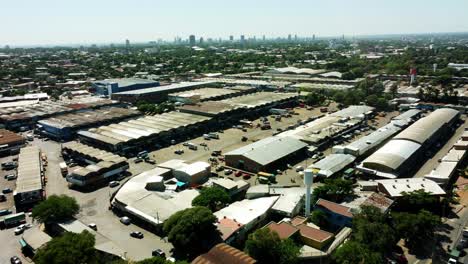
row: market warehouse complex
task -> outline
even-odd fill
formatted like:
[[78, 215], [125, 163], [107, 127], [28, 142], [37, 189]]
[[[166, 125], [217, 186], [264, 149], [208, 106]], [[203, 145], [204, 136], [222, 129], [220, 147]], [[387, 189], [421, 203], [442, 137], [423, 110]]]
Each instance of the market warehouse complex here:
[[405, 174], [415, 168], [415, 164], [419, 163], [423, 157], [426, 157], [428, 152], [432, 152], [434, 147], [441, 140], [447, 137], [453, 130], [454, 124], [459, 120], [460, 116], [459, 111], [447, 108], [441, 108], [422, 118], [404, 130], [362, 162], [358, 168], [365, 173], [385, 178], [395, 178], [401, 176], [405, 177]]
[[173, 140], [181, 139], [187, 136], [201, 135], [214, 129], [218, 129], [223, 125], [227, 125], [220, 122], [220, 118], [235, 110], [239, 114], [235, 117], [256, 116], [262, 112], [268, 112], [268, 109], [284, 105], [293, 105], [297, 98], [297, 95], [292, 93], [282, 93], [260, 92], [256, 93], [240, 96], [217, 102], [201, 102], [209, 107], [199, 107], [193, 106], [175, 111], [153, 116], [147, 116], [118, 123], [80, 131], [77, 133], [81, 141], [85, 142], [94, 146], [125, 155], [130, 155], [142, 150], [146, 150], [152, 147], [167, 145]]

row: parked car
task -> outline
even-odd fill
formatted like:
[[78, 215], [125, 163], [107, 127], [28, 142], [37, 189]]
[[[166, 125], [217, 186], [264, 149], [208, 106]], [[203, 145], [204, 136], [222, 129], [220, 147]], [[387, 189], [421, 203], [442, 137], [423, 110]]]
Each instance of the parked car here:
[[237, 177], [240, 177], [242, 174], [242, 172], [240, 171], [236, 171], [234, 175]]
[[215, 171], [216, 169], [216, 173], [217, 172], [223, 171], [224, 169], [224, 167], [222, 166], [218, 166], [220, 167], [216, 167]]
[[303, 171], [304, 171], [304, 167], [302, 166], [297, 166], [296, 168], [296, 172]]
[[241, 139], [242, 142], [244, 142], [248, 140], [249, 139], [245, 136], [242, 136]]
[[225, 175], [229, 175], [233, 173], [233, 170], [229, 169], [225, 169], [224, 172]]
[[206, 147], [207, 145], [207, 144], [203, 142], [199, 144], [201, 145], [199, 146], [203, 146]]
[[14, 233], [16, 235], [22, 234], [25, 230], [33, 226], [30, 224], [23, 224], [19, 225], [19, 226], [15, 228]]
[[7, 200], [5, 195], [4, 194], [0, 194], [0, 202], [2, 202]]
[[18, 258], [20, 257], [14, 256], [10, 258], [10, 263], [13, 264], [22, 264], [22, 261]]
[[163, 252], [161, 249], [157, 249], [152, 251], [152, 256], [165, 258], [166, 254], [165, 256], [164, 250]]
[[7, 215], [12, 213], [12, 211], [8, 209], [2, 209], [4, 210], [0, 210], [0, 216], [2, 216]]
[[176, 150], [175, 149], [174, 153], [180, 155], [184, 153], [184, 150], [180, 149]]
[[8, 180], [12, 180], [17, 178], [15, 174], [8, 174], [3, 177]]
[[109, 182], [109, 187], [113, 188], [114, 187], [118, 186], [120, 183], [117, 181], [113, 181]]
[[150, 164], [154, 164], [152, 165], [156, 164], [156, 161], [154, 159], [145, 159], [145, 163], [146, 162]]
[[87, 225], [89, 226], [88, 227], [96, 231], [97, 231], [97, 225], [95, 223], [91, 223]]
[[221, 152], [220, 150], [216, 150], [212, 152], [211, 155], [214, 156], [218, 156], [222, 153]]
[[243, 179], [246, 180], [250, 179], [251, 177], [251, 175], [246, 173], [245, 172], [242, 176]]
[[124, 216], [120, 218], [120, 221], [122, 224], [129, 225], [131, 222], [130, 218], [126, 216]]
[[133, 161], [136, 163], [144, 162], [143, 161], [143, 159], [141, 158], [137, 158]]
[[132, 231], [130, 234], [131, 237], [142, 239], [144, 237], [143, 233], [142, 233], [138, 231]]
[[186, 147], [190, 146], [189, 145], [189, 142], [184, 142], [182, 145]]
[[4, 188], [2, 191], [3, 194], [11, 193], [13, 190], [10, 188]]

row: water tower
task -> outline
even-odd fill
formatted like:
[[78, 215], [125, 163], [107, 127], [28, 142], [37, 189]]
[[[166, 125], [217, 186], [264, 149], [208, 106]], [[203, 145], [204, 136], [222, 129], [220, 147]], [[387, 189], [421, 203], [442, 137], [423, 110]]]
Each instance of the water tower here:
[[305, 207], [305, 215], [307, 218], [310, 214], [311, 200], [311, 189], [313, 182], [313, 173], [311, 169], [306, 169], [304, 172], [304, 183], [306, 187]]

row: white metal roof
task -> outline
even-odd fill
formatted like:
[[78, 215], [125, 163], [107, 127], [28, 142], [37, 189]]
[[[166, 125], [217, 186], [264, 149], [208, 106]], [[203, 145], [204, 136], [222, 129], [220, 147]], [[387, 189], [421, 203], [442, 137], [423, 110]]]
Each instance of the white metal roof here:
[[18, 159], [18, 164], [16, 185], [15, 194], [20, 193], [41, 190], [42, 188], [41, 163], [39, 154], [40, 152], [39, 148], [36, 146], [30, 146], [21, 149]]
[[225, 154], [225, 156], [236, 155], [243, 156], [258, 163], [262, 165], [266, 165], [289, 155], [303, 148], [307, 147], [307, 144], [295, 139], [288, 137], [269, 137], [253, 143], [229, 152]]
[[220, 220], [224, 218], [227, 218], [235, 220], [243, 225], [247, 225], [255, 221], [259, 217], [267, 213], [273, 205], [278, 199], [278, 196], [271, 197], [265, 197], [249, 200], [244, 200], [235, 202], [228, 206], [214, 213], [215, 216]]
[[405, 139], [410, 140], [416, 142], [420, 144], [424, 144], [427, 140], [449, 122], [453, 120], [459, 113], [459, 111], [453, 109], [447, 108], [442, 108], [434, 111], [430, 115], [419, 120], [403, 131], [393, 138], [398, 139]]
[[368, 167], [376, 164], [380, 166], [386, 167], [393, 171], [398, 170], [401, 165], [412, 155], [421, 147], [421, 145], [412, 141], [406, 140], [401, 140], [393, 139], [388, 142], [382, 147], [370, 156], [363, 161], [364, 167]]
[[384, 188], [387, 193], [388, 193], [390, 197], [397, 197], [402, 196], [403, 192], [409, 193], [417, 190], [421, 190], [421, 189], [434, 195], [444, 195], [445, 191], [435, 182], [431, 180], [423, 178], [406, 178], [402, 179], [377, 180], [376, 181], [380, 187]]
[[330, 154], [323, 159], [307, 167], [313, 170], [318, 170], [318, 175], [328, 177], [330, 177], [347, 166], [353, 163], [356, 158], [352, 155], [346, 154]]

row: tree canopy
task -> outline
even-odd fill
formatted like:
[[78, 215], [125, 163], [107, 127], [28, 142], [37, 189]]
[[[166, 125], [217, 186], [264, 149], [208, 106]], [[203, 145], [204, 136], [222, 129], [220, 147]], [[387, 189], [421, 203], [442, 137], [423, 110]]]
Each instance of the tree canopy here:
[[32, 217], [38, 221], [42, 223], [58, 222], [70, 219], [78, 213], [80, 208], [75, 198], [64, 195], [51, 195], [45, 200], [41, 202], [33, 208], [32, 213]]
[[300, 252], [300, 248], [290, 239], [281, 240], [277, 233], [272, 231], [267, 228], [262, 228], [257, 230], [248, 236], [248, 239], [245, 244], [245, 251], [252, 257], [257, 260], [259, 264], [287, 264], [285, 263], [291, 264], [296, 263]]
[[414, 248], [420, 246], [434, 237], [434, 233], [437, 225], [438, 225], [442, 222], [439, 217], [425, 210], [422, 210], [416, 214], [410, 213], [393, 213], [394, 223], [395, 228], [397, 232], [405, 241], [410, 248]]
[[383, 263], [383, 259], [381, 254], [372, 251], [365, 245], [361, 243], [353, 241], [348, 241], [338, 248], [332, 256], [333, 260], [337, 263], [342, 264], [357, 264], [355, 263], [364, 264], [378, 264]]
[[216, 218], [210, 210], [205, 207], [199, 206], [180, 211], [171, 216], [163, 225], [163, 231], [168, 235], [168, 239], [174, 246], [177, 251], [189, 257], [193, 257], [209, 249], [215, 243], [219, 236], [216, 226], [215, 227]]
[[323, 185], [316, 187], [313, 191], [313, 198], [315, 202], [320, 198], [339, 203], [346, 197], [354, 194], [353, 185], [352, 181], [338, 178], [339, 179], [326, 179]]
[[204, 206], [208, 208], [212, 211], [215, 211], [223, 207], [230, 202], [230, 197], [228, 193], [224, 190], [218, 187], [207, 187], [209, 188], [204, 188], [201, 190], [199, 195], [192, 201], [192, 205], [195, 206]]
[[33, 259], [36, 264], [67, 264], [86, 263], [88, 264], [99, 263], [96, 251], [94, 247], [95, 243], [95, 237], [86, 230], [79, 234], [67, 232], [60, 236], [54, 238], [43, 247], [38, 250]]

